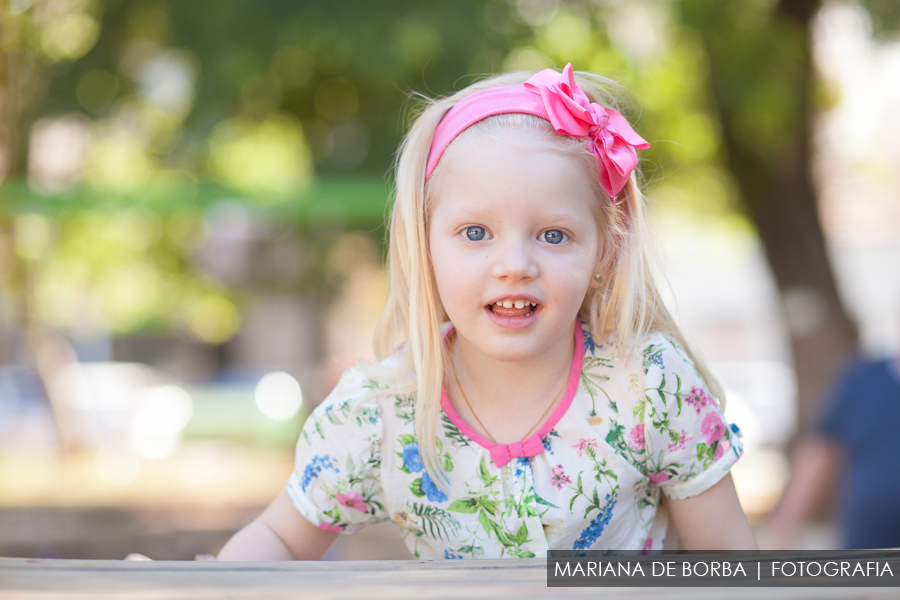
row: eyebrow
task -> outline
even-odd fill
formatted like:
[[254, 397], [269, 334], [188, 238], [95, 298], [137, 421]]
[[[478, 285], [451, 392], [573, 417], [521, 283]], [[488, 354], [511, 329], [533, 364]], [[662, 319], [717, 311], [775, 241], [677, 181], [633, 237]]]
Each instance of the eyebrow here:
[[[477, 220], [482, 219], [487, 216], [494, 216], [486, 213], [488, 212], [476, 206], [474, 207], [454, 207], [453, 219], [464, 220], [470, 219]], [[554, 222], [573, 223], [571, 222], [581, 223], [581, 221], [567, 212], [555, 211], [550, 213], [539, 213], [540, 219], [548, 221]]]

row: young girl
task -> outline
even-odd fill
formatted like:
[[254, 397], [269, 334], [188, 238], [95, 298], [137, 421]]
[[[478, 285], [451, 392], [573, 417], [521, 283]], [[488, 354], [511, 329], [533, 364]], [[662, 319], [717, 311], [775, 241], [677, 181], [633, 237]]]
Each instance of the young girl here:
[[570, 64], [560, 73], [549, 69], [534, 75], [510, 74], [483, 81], [425, 108], [401, 146], [396, 167], [396, 196], [390, 223], [389, 271], [392, 291], [375, 339], [382, 362], [347, 371], [333, 392], [308, 418], [297, 446], [296, 468], [285, 490], [258, 519], [236, 534], [220, 552], [219, 560], [320, 559], [339, 534], [355, 532], [370, 523], [393, 519], [414, 556], [425, 559], [545, 556], [548, 549], [660, 550], [670, 518], [685, 549], [754, 549], [755, 541], [737, 499], [728, 470], [742, 453], [738, 435], [723, 421], [714, 381], [689, 349], [661, 301], [646, 262], [644, 200], [638, 186], [636, 149], [649, 146], [611, 105], [603, 79], [574, 72]]

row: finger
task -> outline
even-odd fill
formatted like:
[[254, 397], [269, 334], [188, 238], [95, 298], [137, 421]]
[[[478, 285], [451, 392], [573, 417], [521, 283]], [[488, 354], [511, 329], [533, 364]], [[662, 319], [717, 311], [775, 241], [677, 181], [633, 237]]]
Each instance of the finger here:
[[132, 553], [127, 555], [124, 560], [129, 561], [150, 561], [154, 560], [142, 554], [136, 553]]

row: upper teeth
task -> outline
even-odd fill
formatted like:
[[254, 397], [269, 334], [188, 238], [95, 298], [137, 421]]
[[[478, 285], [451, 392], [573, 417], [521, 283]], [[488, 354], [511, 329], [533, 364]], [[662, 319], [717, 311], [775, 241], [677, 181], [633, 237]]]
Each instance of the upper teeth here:
[[519, 309], [523, 308], [527, 305], [535, 306], [536, 303], [525, 300], [520, 299], [516, 300], [504, 299], [506, 300], [498, 301], [496, 304], [501, 306], [505, 308], [512, 308], [514, 307]]

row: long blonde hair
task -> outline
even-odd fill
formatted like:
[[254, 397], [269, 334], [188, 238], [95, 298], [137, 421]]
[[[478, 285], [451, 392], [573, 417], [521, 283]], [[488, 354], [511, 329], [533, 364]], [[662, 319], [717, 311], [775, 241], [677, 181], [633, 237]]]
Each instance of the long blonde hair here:
[[[484, 89], [524, 83], [532, 73], [513, 73], [488, 78], [445, 98], [426, 101], [396, 154], [394, 200], [388, 224], [389, 248], [387, 261], [390, 295], [375, 334], [375, 351], [379, 361], [394, 353], [405, 343], [409, 351], [398, 354], [404, 362], [393, 366], [391, 387], [401, 394], [415, 394], [415, 427], [423, 462], [434, 483], [446, 491], [449, 486], [435, 444], [447, 354], [440, 325], [448, 319], [439, 298], [430, 263], [427, 232], [429, 212], [436, 189], [449, 183], [441, 181], [441, 162], [426, 183], [425, 170], [434, 132], [445, 112], [468, 95]], [[589, 291], [578, 313], [596, 339], [612, 342], [618, 355], [631, 355], [642, 338], [651, 332], [664, 332], [685, 347], [716, 399], [724, 401], [720, 388], [703, 363], [691, 351], [667, 309], [653, 281], [646, 249], [645, 199], [640, 190], [638, 172], [633, 173], [615, 204], [600, 189], [594, 158], [583, 139], [557, 134], [547, 122], [537, 117], [516, 114], [491, 116], [467, 129], [457, 140], [474, 131], [489, 132], [516, 127], [533, 131], [552, 147], [580, 161], [595, 184], [596, 203], [593, 209], [603, 242], [602, 259], [606, 266], [602, 288]], [[611, 91], [617, 89], [613, 82], [595, 75], [577, 72], [576, 79], [591, 101], [615, 109], [617, 102]]]

